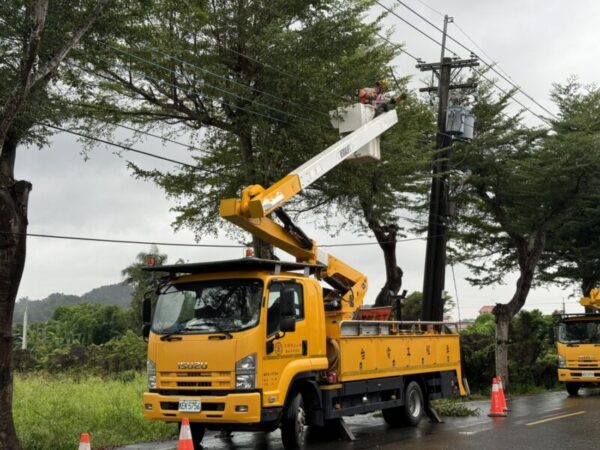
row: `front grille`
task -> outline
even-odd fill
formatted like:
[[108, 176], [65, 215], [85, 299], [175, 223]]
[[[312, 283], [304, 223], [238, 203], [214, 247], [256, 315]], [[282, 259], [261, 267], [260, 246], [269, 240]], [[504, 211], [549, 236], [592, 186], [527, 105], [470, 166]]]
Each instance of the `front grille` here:
[[177, 386], [180, 387], [212, 387], [212, 383], [210, 382], [177, 382]]
[[164, 388], [169, 389], [180, 388], [184, 390], [191, 389], [232, 389], [234, 384], [233, 377], [233, 372], [220, 372], [198, 371], [183, 371], [179, 372], [160, 372], [157, 380], [158, 388], [162, 389]]

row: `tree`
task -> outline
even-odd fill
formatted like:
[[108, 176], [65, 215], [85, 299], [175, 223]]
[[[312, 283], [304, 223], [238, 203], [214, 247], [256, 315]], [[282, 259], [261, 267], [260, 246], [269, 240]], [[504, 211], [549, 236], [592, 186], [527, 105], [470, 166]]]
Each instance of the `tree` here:
[[[411, 203], [409, 197], [415, 190], [415, 184], [424, 179], [424, 171], [429, 167], [430, 145], [434, 122], [432, 114], [428, 107], [413, 95], [406, 96], [396, 107], [400, 122], [383, 135], [381, 141], [381, 160], [374, 162], [352, 162], [333, 171], [331, 175], [315, 183], [313, 191], [304, 199], [309, 208], [317, 208], [313, 213], [322, 217], [324, 222], [331, 221], [333, 229], [350, 228], [360, 233], [373, 233], [383, 253], [386, 273], [386, 280], [375, 300], [375, 306], [392, 305], [394, 296], [401, 290], [403, 272], [397, 264], [396, 250], [397, 240], [403, 236], [401, 222], [401, 207], [408, 208]], [[330, 220], [332, 208], [343, 217], [342, 221]], [[399, 90], [405, 90], [405, 80], [403, 80]], [[350, 170], [354, 176], [349, 177]]]
[[[598, 168], [600, 149], [591, 139], [586, 145], [576, 145], [555, 126], [555, 134], [549, 134], [544, 130], [529, 130], [521, 127], [517, 118], [509, 118], [501, 115], [506, 105], [507, 97], [496, 100], [484, 89], [480, 100], [473, 108], [478, 121], [478, 135], [469, 145], [455, 145], [453, 166], [463, 173], [464, 188], [455, 197], [458, 211], [453, 232], [455, 255], [471, 269], [474, 275], [470, 280], [474, 285], [485, 285], [501, 282], [506, 274], [516, 271], [519, 275], [513, 296], [507, 303], [496, 305], [493, 311], [496, 322], [496, 372], [508, 380], [508, 349], [510, 321], [524, 305], [532, 285], [544, 250], [553, 230], [572, 213], [576, 200], [587, 194], [592, 187], [593, 172]], [[571, 114], [563, 109], [562, 114]]]
[[[407, 295], [405, 299], [401, 301], [401, 310], [399, 320], [406, 321], [417, 321], [421, 319], [422, 303], [422, 292], [415, 291]], [[455, 307], [455, 303], [451, 296], [446, 292], [444, 292], [442, 298], [444, 302], [443, 309], [444, 313], [448, 313]]]
[[[600, 282], [600, 193], [600, 185], [596, 185], [589, 193], [578, 200], [572, 214], [550, 232], [552, 236], [547, 245], [540, 264], [541, 270], [540, 279], [545, 282], [557, 283], [563, 286], [579, 285], [582, 296], [589, 296], [591, 289], [598, 286]], [[594, 86], [583, 86], [573, 78], [563, 85], [556, 85], [552, 95], [554, 101], [561, 107], [561, 120], [554, 122], [557, 135], [569, 140], [571, 145], [588, 147], [594, 144], [589, 141], [596, 138], [598, 131], [596, 109], [600, 103], [600, 89]]]
[[[166, 264], [168, 258], [166, 254], [161, 254], [157, 246], [153, 245], [149, 252], [141, 252], [137, 255], [134, 263], [121, 271], [124, 278], [124, 282], [134, 288], [131, 300], [131, 306], [137, 331], [140, 332], [142, 324], [141, 307], [142, 301], [145, 295], [149, 293], [153, 296], [153, 302], [157, 299], [155, 293], [157, 281], [157, 274], [154, 272], [148, 272], [141, 269], [149, 265], [162, 265]], [[183, 263], [181, 259], [175, 263]]]
[[[94, 48], [85, 64], [87, 77], [96, 79], [96, 84], [81, 92], [81, 104], [95, 111], [97, 120], [130, 121], [141, 127], [162, 126], [167, 133], [195, 133], [204, 151], [191, 150], [198, 167], [170, 172], [146, 171], [133, 167], [136, 176], [156, 182], [171, 197], [178, 200], [175, 227], [190, 227], [198, 237], [226, 228], [239, 236], [238, 230], [218, 220], [219, 199], [238, 196], [242, 187], [257, 184], [268, 186], [339, 138], [330, 124], [328, 111], [349, 102], [358, 87], [371, 84], [385, 75], [394, 50], [376, 40], [377, 23], [366, 23], [365, 14], [372, 2], [359, 0], [245, 1], [207, 2], [201, 5], [179, 0], [155, 0], [134, 20], [120, 24], [121, 37]], [[256, 256], [273, 257], [272, 249], [254, 238]], [[103, 94], [101, 102], [87, 102], [87, 94], [94, 98], [99, 89]]]
[[22, 143], [43, 142], [44, 132], [35, 129], [37, 122], [42, 119], [60, 120], [61, 112], [52, 109], [50, 86], [56, 82], [57, 69], [70, 52], [90, 29], [109, 0], [85, 1], [56, 1], [49, 4], [49, 0], [6, 0], [0, 9], [0, 106], [0, 343], [0, 449], [16, 449], [20, 448], [14, 427], [12, 415], [12, 341], [11, 329], [15, 300], [23, 270], [25, 260], [28, 198], [32, 185], [28, 181], [16, 180], [14, 170], [17, 147]]

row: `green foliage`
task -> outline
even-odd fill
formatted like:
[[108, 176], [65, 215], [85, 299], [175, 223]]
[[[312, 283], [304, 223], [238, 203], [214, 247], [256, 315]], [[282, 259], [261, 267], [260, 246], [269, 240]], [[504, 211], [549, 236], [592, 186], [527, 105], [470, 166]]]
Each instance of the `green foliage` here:
[[53, 320], [59, 323], [74, 336], [82, 345], [98, 344], [102, 344], [108, 341], [114, 337], [121, 336], [127, 328], [130, 320], [128, 312], [124, 311], [116, 306], [104, 306], [88, 304], [83, 304], [71, 307], [59, 307], [55, 311]]
[[146, 377], [139, 373], [134, 373], [127, 382], [86, 376], [75, 378], [64, 376], [32, 375], [26, 376], [18, 374], [15, 379], [14, 396], [14, 416], [18, 434], [24, 450], [69, 450], [77, 447], [80, 433], [86, 432], [90, 433], [93, 448], [103, 448], [143, 441], [152, 441], [176, 437], [177, 427], [169, 424], [144, 420], [142, 413], [142, 395], [146, 388]]
[[144, 369], [146, 365], [147, 346], [143, 339], [131, 330], [128, 330], [123, 336], [117, 339], [113, 339], [102, 345], [93, 345], [88, 349], [89, 359], [89, 366], [96, 369], [103, 374], [110, 374]]
[[[145, 295], [150, 295], [154, 305], [157, 299], [156, 290], [160, 277], [160, 273], [144, 271], [142, 268], [149, 265], [149, 261], [154, 260], [154, 265], [162, 265], [166, 264], [168, 258], [166, 254], [161, 254], [156, 246], [152, 246], [149, 252], [140, 252], [136, 257], [136, 261], [122, 271], [122, 275], [124, 278], [124, 283], [132, 287], [133, 291], [131, 298], [131, 307], [134, 318], [134, 326], [136, 330], [140, 330], [142, 325], [141, 309], [142, 301]], [[183, 262], [178, 259], [177, 263]]]
[[[541, 280], [545, 282], [557, 283], [563, 286], [578, 286], [583, 296], [589, 295], [589, 291], [600, 283], [600, 187], [597, 180], [592, 180], [594, 188], [577, 200], [573, 213], [549, 232], [550, 236], [541, 264]], [[600, 89], [596, 86], [585, 86], [572, 79], [561, 85], [555, 85], [552, 96], [559, 109], [559, 119], [553, 123], [556, 134], [552, 137], [552, 143], [567, 150], [571, 147], [577, 147], [592, 152], [596, 150], [600, 127], [598, 123], [597, 112], [600, 107]]]
[[478, 416], [481, 414], [481, 410], [478, 408], [472, 408], [466, 405], [459, 399], [443, 399], [439, 400], [434, 400], [432, 403], [437, 412], [443, 416], [450, 417], [463, 417]]
[[98, 287], [80, 296], [54, 293], [41, 300], [33, 300], [22, 298], [16, 303], [13, 318], [13, 323], [22, 324], [26, 301], [28, 304], [28, 323], [45, 322], [51, 319], [56, 308], [60, 306], [70, 306], [78, 304], [85, 303], [108, 305], [116, 305], [122, 308], [128, 308], [131, 304], [131, 300], [132, 290], [130, 286], [123, 284], [115, 284]]
[[[421, 319], [422, 303], [422, 293], [418, 291], [414, 291], [408, 295], [402, 302], [401, 319], [404, 321], [415, 321]], [[454, 300], [449, 296], [447, 292], [444, 292], [442, 297], [443, 303], [444, 301], [443, 308], [444, 314], [450, 311], [454, 308], [455, 304]]]
[[[548, 327], [552, 325], [553, 319], [552, 315], [545, 316], [538, 310], [522, 311], [512, 319], [510, 326], [509, 363], [511, 382], [511, 391], [518, 390], [526, 390], [534, 386], [539, 386], [549, 389], [557, 384], [557, 371], [556, 350], [554, 344], [550, 343], [547, 338]], [[490, 389], [492, 377], [496, 375], [494, 368], [495, 354], [495, 329], [494, 316], [490, 314], [480, 314], [474, 323], [461, 333], [461, 349], [463, 361], [463, 367], [470, 386], [475, 391], [486, 391]]]
[[62, 372], [76, 372], [88, 370], [98, 374], [109, 375], [130, 370], [139, 370], [145, 368], [146, 352], [146, 345], [142, 338], [131, 330], [133, 319], [131, 310], [125, 311], [116, 306], [104, 306], [88, 304], [57, 308], [53, 320], [45, 323], [35, 323], [28, 328], [28, 350], [15, 349], [14, 360], [17, 370], [25, 372], [41, 370], [53, 373]]
[[99, 120], [129, 120], [146, 127], [164, 126], [167, 133], [195, 133], [202, 127], [200, 151], [192, 151], [198, 168], [165, 173], [134, 168], [136, 175], [157, 182], [169, 196], [178, 200], [175, 226], [192, 228], [199, 238], [209, 232], [216, 233], [224, 224], [218, 218], [219, 199], [238, 195], [241, 187], [256, 183], [267, 186], [339, 138], [329, 122], [328, 111], [351, 102], [357, 88], [369, 85], [389, 74], [387, 65], [397, 50], [377, 41], [378, 22], [370, 23], [366, 14], [373, 1], [354, 0], [223, 2], [197, 3], [158, 0], [148, 2], [142, 15], [124, 20], [115, 27], [122, 36], [81, 58], [99, 77], [85, 89], [79, 89], [83, 102], [89, 98]]

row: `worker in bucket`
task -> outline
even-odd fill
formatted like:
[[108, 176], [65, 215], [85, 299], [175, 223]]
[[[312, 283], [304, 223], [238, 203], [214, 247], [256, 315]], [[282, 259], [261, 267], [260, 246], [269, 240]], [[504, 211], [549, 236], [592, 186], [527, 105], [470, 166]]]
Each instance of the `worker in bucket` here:
[[401, 100], [404, 97], [388, 91], [389, 87], [389, 80], [384, 79], [375, 83], [375, 87], [368, 87], [362, 88], [357, 91], [357, 95], [360, 103], [371, 106], [375, 110], [376, 116], [391, 109], [392, 105]]

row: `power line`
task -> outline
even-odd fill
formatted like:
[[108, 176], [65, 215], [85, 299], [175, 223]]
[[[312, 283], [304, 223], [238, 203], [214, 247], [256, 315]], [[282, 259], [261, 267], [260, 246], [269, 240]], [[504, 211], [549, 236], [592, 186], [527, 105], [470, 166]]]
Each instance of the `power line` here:
[[[322, 111], [311, 108], [288, 99], [283, 98], [257, 88], [223, 76], [209, 70], [176, 57], [160, 50], [160, 49], [144, 44], [144, 48], [149, 49], [161, 54], [166, 57], [182, 64], [193, 68], [225, 81], [242, 87], [246, 89], [272, 98], [283, 102], [298, 106], [302, 111], [309, 110], [315, 112], [323, 116], [329, 117], [329, 115]], [[104, 44], [107, 46], [126, 55], [131, 56], [146, 61], [142, 58], [127, 52], [120, 48], [108, 44]], [[161, 66], [159, 66], [164, 69], [171, 70]]]
[[421, 0], [417, 0], [418, 2], [424, 6], [429, 9], [443, 18], [444, 16], [444, 14], [438, 10], [432, 7]]
[[145, 241], [135, 240], [126, 240], [102, 238], [58, 235], [31, 233], [14, 233], [0, 232], [0, 234], [4, 234], [17, 235], [31, 237], [46, 238], [66, 240], [84, 241], [123, 244], [152, 245], [187, 247], [216, 248], [243, 248], [246, 246], [236, 245], [212, 244], [173, 243], [171, 242]]
[[[320, 127], [325, 128], [323, 125], [301, 116], [265, 104], [210, 84], [203, 81], [203, 85], [227, 95], [246, 101], [250, 104], [261, 106], [279, 113], [296, 118], [303, 121]], [[193, 89], [189, 88], [154, 77], [144, 73], [143, 77], [147, 79], [152, 80], [159, 84], [167, 85], [180, 90], [183, 92], [197, 96], [203, 96], [215, 101], [216, 99], [201, 93]], [[180, 73], [152, 61], [124, 52], [122, 52], [147, 64], [160, 68], [176, 75], [181, 75]], [[287, 122], [267, 114], [261, 113], [233, 104], [232, 108], [243, 110], [249, 113], [283, 123]], [[114, 63], [103, 58], [98, 58], [114, 66]], [[116, 65], [123, 70], [128, 70], [121, 65]]]
[[42, 122], [38, 122], [39, 125], [43, 126], [67, 133], [115, 147], [128, 151], [169, 162], [193, 169], [194, 170], [202, 170], [208, 172], [208, 170], [186, 163], [165, 157], [144, 151], [128, 146], [92, 136], [88, 134], [73, 130], [60, 127]]
[[[402, 17], [393, 10], [382, 3], [378, 0], [374, 1], [381, 7], [402, 21], [421, 34], [441, 47], [442, 43], [438, 41], [434, 38], [416, 26], [406, 19]], [[451, 51], [452, 55], [458, 56], [456, 53]]]
[[417, 57], [412, 54], [406, 50], [405, 50], [404, 46], [395, 43], [380, 33], [376, 32], [377, 35], [383, 40], [393, 47], [399, 50], [407, 55], [417, 62], [421, 59]]
[[[480, 58], [483, 63], [491, 70], [520, 92], [531, 101], [554, 118], [556, 118], [555, 114], [539, 103], [519, 86], [510, 79], [509, 79], [497, 70], [496, 70], [494, 66], [488, 63], [484, 59]], [[443, 33], [443, 30], [423, 16], [418, 12], [402, 1], [400, 0], [394, 0], [399, 4], [406, 8], [438, 31]], [[450, 35], [446, 34], [448, 38], [467, 51], [475, 55], [475, 52]], [[379, 1], [376, 2], [381, 5]], [[492, 58], [489, 59], [493, 62]]]
[[[551, 125], [548, 119], [536, 113], [517, 99], [512, 95], [511, 95], [504, 89], [498, 85], [498, 83], [489, 78], [484, 75], [484, 73], [476, 69], [473, 69], [474, 71], [503, 93], [508, 96], [514, 101], [526, 110], [546, 124]], [[410, 23], [404, 19], [392, 10], [382, 5], [377, 0], [377, 3], [400, 19], [407, 23]], [[414, 28], [441, 46], [442, 44], [436, 41], [428, 35], [413, 25], [411, 23], [410, 25]], [[488, 67], [497, 72], [495, 69], [483, 60], [481, 61]], [[414, 59], [420, 62], [420, 59], [412, 55], [408, 55]], [[392, 45], [395, 44], [386, 38], [383, 38]], [[456, 56], [458, 55], [454, 52], [449, 50], [453, 54]], [[432, 24], [435, 28], [439, 30], [439, 28]], [[428, 20], [427, 22], [431, 24]], [[449, 38], [451, 37], [447, 35]], [[500, 113], [504, 115], [504, 113]]]
[[[130, 240], [76, 236], [64, 235], [33, 233], [24, 233], [0, 232], [0, 234], [54, 239], [82, 241], [122, 244], [149, 245], [173, 246], [182, 247], [222, 248], [244, 248], [247, 246], [239, 245], [215, 244], [173, 243], [169, 242]], [[418, 237], [414, 238], [401, 239], [393, 241], [375, 242], [353, 243], [329, 244], [319, 245], [319, 247], [344, 247], [359, 246], [376, 245], [390, 243], [401, 243], [419, 240], [427, 240], [427, 237]]]

